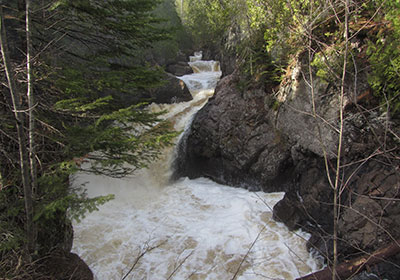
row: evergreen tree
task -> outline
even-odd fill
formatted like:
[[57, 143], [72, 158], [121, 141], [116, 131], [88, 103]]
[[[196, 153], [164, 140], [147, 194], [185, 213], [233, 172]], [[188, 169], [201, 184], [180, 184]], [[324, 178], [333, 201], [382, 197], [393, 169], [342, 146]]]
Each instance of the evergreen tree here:
[[[43, 255], [60, 240], [51, 240], [55, 233], [58, 237], [68, 223], [66, 212], [70, 208], [72, 214], [79, 219], [86, 210], [91, 211], [111, 197], [87, 199], [83, 191], [72, 192], [69, 188], [69, 174], [81, 170], [120, 177], [137, 169], [146, 167], [149, 162], [157, 158], [162, 148], [170, 143], [175, 134], [167, 123], [159, 119], [160, 115], [146, 111], [146, 90], [161, 84], [161, 69], [148, 65], [142, 54], [156, 42], [170, 37], [169, 33], [158, 24], [163, 21], [154, 17], [153, 11], [160, 1], [138, 0], [98, 0], [56, 1], [52, 0], [32, 1], [19, 0], [12, 3], [0, 3], [5, 11], [1, 13], [2, 28], [7, 34], [2, 33], [2, 51], [9, 50], [2, 60], [0, 117], [0, 235], [5, 237], [0, 240], [0, 254], [11, 260], [0, 269], [0, 275], [9, 277], [12, 270], [13, 251], [21, 253], [27, 237], [34, 253]], [[28, 198], [22, 189], [29, 189], [32, 194], [34, 213], [24, 214], [27, 209], [22, 202]], [[13, 88], [10, 83], [15, 83], [15, 93], [27, 92], [31, 93], [17, 95], [18, 108], [12, 106]], [[34, 229], [23, 230], [33, 214]], [[26, 174], [29, 182], [25, 185], [22, 180]], [[86, 159], [90, 160], [90, 164], [80, 164]], [[34, 92], [35, 100], [29, 98]], [[37, 173], [34, 166], [37, 161]], [[31, 182], [37, 182], [36, 188]], [[29, 165], [29, 158], [34, 159]], [[9, 69], [9, 77], [5, 72]], [[31, 126], [30, 120], [36, 124]]]

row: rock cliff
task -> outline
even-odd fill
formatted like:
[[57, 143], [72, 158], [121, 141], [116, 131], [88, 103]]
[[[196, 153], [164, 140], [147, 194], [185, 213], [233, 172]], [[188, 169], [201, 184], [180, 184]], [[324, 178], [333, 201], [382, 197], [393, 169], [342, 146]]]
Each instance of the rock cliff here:
[[[337, 85], [326, 83], [315, 75], [310, 76], [307, 65], [299, 59], [288, 71], [277, 92], [263, 88], [240, 88], [239, 76], [236, 72], [223, 78], [219, 83], [213, 96], [194, 118], [191, 128], [184, 136], [179, 146], [179, 157], [176, 162], [176, 173], [180, 176], [196, 177], [203, 176], [209, 177], [216, 181], [238, 187], [267, 191], [286, 191], [286, 196], [274, 207], [274, 217], [284, 223], [291, 229], [303, 228], [313, 234], [308, 245], [324, 256], [332, 255], [332, 239], [333, 219], [332, 208], [333, 196], [332, 185], [337, 157], [339, 133], [339, 102], [337, 96], [339, 89]], [[344, 131], [341, 164], [340, 190], [339, 249], [341, 259], [364, 250], [372, 251], [400, 236], [400, 219], [399, 208], [400, 188], [398, 135], [400, 121], [390, 117], [377, 107], [353, 102], [368, 89], [365, 73], [359, 73], [359, 85], [349, 80], [346, 85]], [[386, 273], [399, 272], [392, 266]]]
[[178, 161], [178, 173], [182, 176], [196, 177], [203, 176], [209, 177], [216, 181], [256, 190], [275, 191], [281, 190], [287, 181], [285, 172], [290, 172], [292, 165], [290, 157], [290, 150], [284, 135], [276, 129], [268, 116], [269, 112], [265, 105], [265, 95], [263, 90], [258, 90], [243, 92], [237, 87], [238, 77], [234, 74], [225, 77], [219, 82], [215, 94], [203, 108], [199, 111], [194, 119], [189, 133], [184, 136], [185, 140], [180, 143], [179, 154], [183, 155]]

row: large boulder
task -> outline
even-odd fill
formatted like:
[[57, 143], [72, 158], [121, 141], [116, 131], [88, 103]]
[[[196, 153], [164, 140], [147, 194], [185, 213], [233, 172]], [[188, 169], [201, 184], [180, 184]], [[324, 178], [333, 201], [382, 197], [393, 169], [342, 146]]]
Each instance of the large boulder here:
[[179, 148], [177, 164], [177, 172], [179, 176], [187, 176], [191, 178], [205, 176], [222, 183], [254, 189], [269, 191], [283, 190], [290, 177], [286, 174], [291, 172], [292, 163], [290, 157], [290, 150], [284, 135], [275, 129], [268, 116], [268, 109], [265, 105], [265, 95], [263, 90], [251, 90], [243, 91], [238, 88], [238, 76], [232, 74], [222, 79], [215, 90], [215, 94], [203, 108], [196, 114], [189, 133], [184, 136]]
[[172, 103], [188, 101], [192, 100], [192, 96], [184, 82], [173, 75], [169, 73], [165, 73], [164, 83], [160, 86], [154, 89], [150, 90], [151, 100], [156, 103], [168, 103], [168, 104]]
[[[73, 253], [60, 250], [55, 250], [50, 253], [36, 262], [33, 268], [35, 269], [37, 275], [37, 279], [47, 279], [70, 280], [93, 280], [94, 278], [93, 273], [84, 261], [77, 255]], [[32, 277], [27, 279], [33, 279]]]
[[192, 74], [193, 72], [192, 68], [190, 67], [186, 61], [181, 61], [179, 62], [172, 63], [168, 65], [167, 64], [166, 70], [167, 72], [172, 74], [176, 76], [181, 76], [189, 74]]

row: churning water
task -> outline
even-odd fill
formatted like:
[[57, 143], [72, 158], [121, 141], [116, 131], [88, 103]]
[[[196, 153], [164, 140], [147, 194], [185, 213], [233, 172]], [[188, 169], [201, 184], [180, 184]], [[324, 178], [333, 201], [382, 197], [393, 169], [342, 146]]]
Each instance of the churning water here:
[[[283, 197], [283, 193], [274, 193], [250, 192], [246, 190], [221, 185], [204, 178], [193, 180], [183, 178], [173, 183], [168, 183], [173, 152], [173, 148], [165, 151], [163, 158], [148, 169], [140, 171], [133, 176], [117, 179], [80, 173], [75, 177], [74, 185], [85, 183], [90, 197], [114, 193], [116, 199], [100, 207], [99, 211], [91, 213], [79, 224], [74, 224], [75, 233], [73, 250], [83, 258], [95, 274], [96, 279], [223, 279], [293, 279], [317, 269], [318, 264], [307, 251], [305, 246], [308, 235], [300, 231], [291, 232], [282, 224], [272, 220], [272, 207]], [[182, 130], [187, 127], [194, 113], [202, 107], [213, 93], [213, 89], [221, 74], [218, 62], [201, 60], [201, 54], [191, 57], [191, 66], [196, 70], [194, 74], [180, 77], [188, 86], [195, 99], [189, 102], [167, 105], [153, 105], [149, 108], [154, 111], [169, 109], [164, 117], [174, 121], [175, 129]]]

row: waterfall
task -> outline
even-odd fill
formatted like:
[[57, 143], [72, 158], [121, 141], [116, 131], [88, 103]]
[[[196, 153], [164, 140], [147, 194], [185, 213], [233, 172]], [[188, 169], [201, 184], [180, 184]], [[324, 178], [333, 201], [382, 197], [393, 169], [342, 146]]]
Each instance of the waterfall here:
[[[291, 232], [282, 224], [272, 220], [272, 207], [283, 197], [283, 193], [272, 193], [250, 192], [246, 190], [221, 185], [204, 178], [193, 180], [183, 178], [171, 183], [168, 179], [171, 174], [170, 168], [173, 157], [173, 148], [165, 150], [160, 160], [131, 176], [121, 179], [110, 178], [103, 176], [79, 173], [74, 177], [74, 184], [78, 186], [84, 184], [90, 197], [115, 193], [114, 200], [100, 207], [99, 211], [90, 213], [82, 222], [74, 224], [74, 240], [73, 251], [80, 255], [94, 272], [96, 279], [150, 279], [230, 279], [237, 273], [237, 279], [260, 279], [261, 275], [274, 279], [293, 279], [319, 268], [317, 261], [306, 251], [306, 241], [310, 236], [302, 231]], [[168, 110], [164, 117], [172, 122], [176, 130], [188, 129], [191, 118], [207, 101], [214, 92], [214, 88], [221, 75], [218, 61], [203, 61], [200, 52], [190, 58], [190, 63], [196, 73], [180, 77], [187, 85], [193, 96], [193, 101], [173, 104], [151, 104], [148, 109], [153, 111]]]

